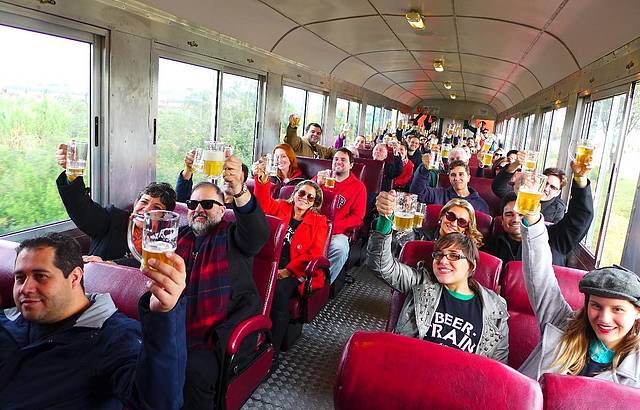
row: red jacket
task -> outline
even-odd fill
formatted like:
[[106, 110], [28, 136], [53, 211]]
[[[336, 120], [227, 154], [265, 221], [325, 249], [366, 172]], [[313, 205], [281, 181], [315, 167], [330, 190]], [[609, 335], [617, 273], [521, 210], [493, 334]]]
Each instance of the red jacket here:
[[393, 182], [393, 188], [397, 187], [406, 186], [410, 185], [413, 175], [414, 165], [412, 161], [407, 160], [404, 166], [403, 171]]
[[[312, 259], [322, 256], [328, 232], [328, 227], [326, 217], [313, 211], [309, 210], [305, 214], [301, 223], [296, 230], [291, 241], [290, 250], [290, 261], [286, 267], [296, 278], [305, 277], [305, 270], [308, 264]], [[275, 216], [282, 220], [288, 225], [293, 212], [293, 205], [282, 199], [273, 199], [270, 194], [270, 182], [262, 183], [256, 178], [255, 183], [254, 194], [265, 214]], [[324, 287], [324, 273], [319, 270], [312, 274], [311, 290]], [[302, 295], [304, 291], [304, 282], [297, 288]]]
[[[323, 186], [321, 187], [323, 191], [328, 191], [332, 192], [339, 198], [337, 208], [334, 215], [333, 227], [332, 234], [343, 234], [347, 229], [361, 225], [366, 212], [367, 196], [366, 187], [351, 171], [349, 177], [341, 182], [336, 181], [334, 189], [330, 189]], [[316, 181], [317, 177], [312, 179]]]

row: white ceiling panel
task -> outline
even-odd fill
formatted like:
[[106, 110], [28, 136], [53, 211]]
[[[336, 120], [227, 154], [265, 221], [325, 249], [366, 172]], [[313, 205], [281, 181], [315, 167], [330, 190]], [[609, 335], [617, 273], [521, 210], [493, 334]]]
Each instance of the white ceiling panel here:
[[565, 47], [554, 38], [544, 33], [540, 38], [524, 59], [521, 64], [533, 72], [540, 81], [544, 88], [550, 86], [570, 74], [578, 70], [579, 68]]
[[367, 79], [377, 73], [373, 69], [352, 57], [340, 63], [334, 70], [332, 74], [336, 77], [361, 87]]
[[[495, 95], [497, 91], [489, 89], [471, 85], [465, 85], [465, 89], [467, 93], [472, 94], [484, 94], [491, 95], [491, 96]], [[511, 102], [508, 96], [500, 92], [498, 92], [497, 96], [499, 97], [503, 97], [505, 101], [511, 104]]]
[[457, 45], [455, 33], [455, 25], [452, 17], [433, 17], [424, 19], [425, 25], [425, 30], [416, 30], [411, 28], [404, 16], [385, 16], [385, 18], [391, 28], [397, 35], [406, 47], [411, 50], [436, 50], [446, 52], [453, 52], [457, 51]]
[[463, 70], [475, 73], [487, 75], [500, 78], [506, 78], [514, 68], [515, 64], [485, 57], [467, 54], [461, 54], [461, 58]]
[[640, 36], [639, 22], [640, 10], [640, 0], [617, 0], [613, 2], [597, 0], [581, 0], [579, 1], [570, 1], [549, 26], [548, 31], [558, 36], [570, 49], [582, 67], [590, 63]]
[[[254, 0], [236, 0], [232, 2], [220, 1], [185, 0], [180, 1], [168, 0], [144, 0], [145, 3], [175, 15], [190, 22], [216, 31], [262, 48], [268, 50], [289, 30], [297, 25], [269, 7]], [[237, 10], [251, 10], [251, 13], [243, 13], [241, 19]]]
[[443, 72], [439, 72], [433, 71], [429, 72], [429, 76], [433, 81], [438, 83], [442, 83], [446, 81], [449, 81], [457, 83], [462, 83], [463, 78], [460, 72], [451, 72], [446, 70]]
[[381, 74], [376, 74], [370, 78], [364, 83], [364, 87], [380, 94], [383, 94], [385, 90], [386, 90], [394, 83], [390, 80]]
[[500, 90], [500, 91], [508, 96], [513, 103], [513, 104], [517, 104], [519, 102], [524, 98], [518, 90], [512, 85], [508, 83], [506, 83]]
[[306, 30], [301, 28], [296, 30], [285, 37], [274, 50], [274, 52], [290, 59], [307, 64], [311, 67], [328, 73], [342, 60], [349, 56], [340, 50], [332, 46]]
[[516, 22], [540, 28], [544, 26], [547, 21], [553, 14], [563, 0], [527, 1], [501, 0], [485, 0], [481, 1], [473, 0], [455, 0], [456, 15], [461, 16], [466, 16], [483, 17]]
[[301, 24], [305, 24], [316, 21], [321, 21], [339, 18], [367, 15], [375, 15], [377, 13], [367, 0], [350, 0], [346, 2], [342, 0], [317, 0], [305, 2], [301, 4], [300, 0], [261, 0], [290, 18]]
[[494, 57], [513, 62], [519, 61], [526, 50], [537, 36], [538, 31], [533, 29], [514, 24], [497, 21], [489, 20], [465, 18], [458, 18], [458, 25], [460, 45], [460, 52], [469, 53], [487, 56]]
[[469, 73], [465, 72], [464, 75], [464, 80], [465, 84], [469, 84], [474, 85], [485, 87], [496, 90], [500, 88], [504, 81], [502, 80], [476, 74]]
[[525, 98], [530, 96], [534, 94], [542, 89], [540, 85], [534, 76], [529, 71], [522, 67], [518, 66], [509, 80], [517, 85], [524, 95]]
[[402, 45], [391, 31], [379, 16], [373, 17], [366, 17], [312, 24], [305, 26], [312, 31], [336, 46], [352, 54], [374, 51], [395, 50], [399, 50], [403, 49]]
[[399, 71], [389, 72], [383, 73], [392, 80], [398, 83], [402, 82], [419, 81], [430, 81], [428, 76], [421, 70], [408, 70], [404, 71]]
[[389, 71], [409, 69], [420, 69], [413, 56], [409, 52], [403, 51], [388, 51], [384, 52], [380, 52], [363, 54], [357, 57], [366, 62], [380, 72]]
[[413, 10], [420, 10], [423, 15], [450, 15], [453, 13], [451, 0], [371, 0], [371, 3], [383, 14], [404, 14], [408, 11]]
[[407, 82], [401, 83], [402, 86], [408, 89], [417, 90], [437, 90], [436, 86], [431, 82], [429, 81], [422, 81], [418, 82]]
[[407, 91], [398, 85], [392, 85], [385, 91], [383, 95], [393, 99], [397, 99], [398, 97], [406, 92]]
[[444, 59], [445, 70], [460, 71], [460, 66], [458, 56], [459, 55], [455, 53], [435, 52], [424, 52], [412, 51], [413, 55], [415, 56], [422, 68], [429, 70], [434, 70], [433, 65], [433, 61], [437, 59]]

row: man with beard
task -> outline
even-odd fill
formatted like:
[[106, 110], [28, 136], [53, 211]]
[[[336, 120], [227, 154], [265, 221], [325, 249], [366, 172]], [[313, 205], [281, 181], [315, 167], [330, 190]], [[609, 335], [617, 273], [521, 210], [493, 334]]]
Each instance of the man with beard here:
[[292, 124], [293, 114], [289, 118], [289, 122], [284, 140], [284, 142], [290, 145], [294, 151], [296, 155], [301, 156], [324, 159], [331, 159], [336, 151], [336, 149], [318, 144], [322, 134], [322, 127], [316, 123], [309, 123], [305, 130], [305, 134], [302, 138], [297, 135], [298, 129], [296, 125], [295, 128]]
[[[222, 359], [230, 334], [241, 321], [259, 312], [260, 298], [252, 277], [253, 258], [267, 241], [269, 234], [269, 228], [265, 215], [244, 183], [241, 161], [232, 155], [225, 160], [223, 175], [229, 193], [233, 198], [233, 206], [236, 222], [230, 223], [223, 220], [225, 210], [224, 194], [218, 186], [205, 181], [196, 185], [187, 203], [189, 226], [180, 229], [176, 253], [185, 259], [187, 274], [187, 317], [186, 321], [188, 353], [185, 388], [185, 409], [210, 409], [214, 403]], [[242, 343], [238, 356], [242, 360], [251, 350], [255, 343], [255, 337], [249, 337]]]

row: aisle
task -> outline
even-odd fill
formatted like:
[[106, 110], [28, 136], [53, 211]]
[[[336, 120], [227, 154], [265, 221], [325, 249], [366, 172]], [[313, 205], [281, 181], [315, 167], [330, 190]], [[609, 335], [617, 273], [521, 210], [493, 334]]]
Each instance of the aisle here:
[[303, 335], [289, 351], [283, 353], [281, 363], [277, 371], [256, 390], [243, 409], [333, 409], [333, 388], [338, 358], [344, 345], [352, 333], [357, 330], [384, 330], [387, 314], [390, 293], [389, 288], [363, 266], [351, 272], [357, 281], [352, 285], [347, 285], [336, 299], [332, 300], [312, 322], [304, 327]]

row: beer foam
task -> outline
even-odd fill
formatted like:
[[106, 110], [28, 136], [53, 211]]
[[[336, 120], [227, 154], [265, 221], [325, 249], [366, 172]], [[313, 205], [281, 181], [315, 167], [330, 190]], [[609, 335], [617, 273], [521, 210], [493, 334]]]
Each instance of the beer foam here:
[[223, 151], [219, 151], [205, 150], [203, 153], [203, 160], [208, 161], [224, 161], [224, 153]]
[[175, 251], [176, 247], [170, 243], [161, 241], [151, 241], [143, 244], [143, 250], [147, 252], [163, 253], [166, 252]]

